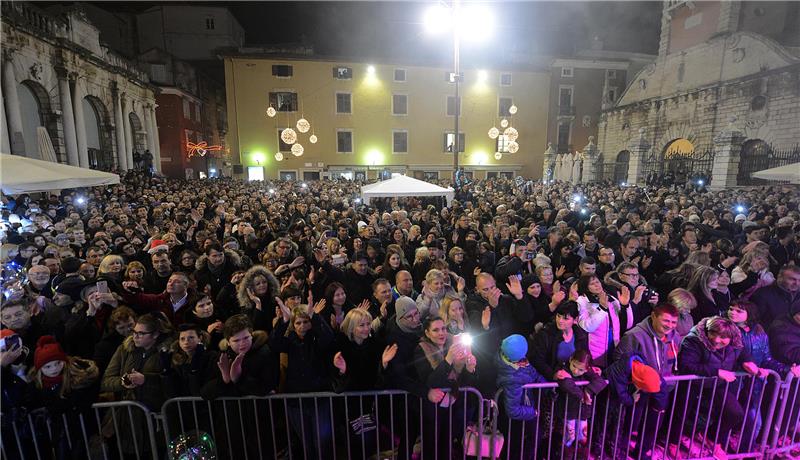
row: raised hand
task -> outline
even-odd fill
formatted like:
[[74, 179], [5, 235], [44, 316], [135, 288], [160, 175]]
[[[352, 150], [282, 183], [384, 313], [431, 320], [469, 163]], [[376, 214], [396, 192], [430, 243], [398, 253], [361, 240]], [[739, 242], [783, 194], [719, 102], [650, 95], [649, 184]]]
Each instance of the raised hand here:
[[556, 278], [561, 278], [566, 272], [566, 267], [563, 265], [562, 265], [556, 270], [555, 275]]
[[621, 305], [625, 306], [629, 305], [630, 301], [630, 289], [626, 286], [622, 286], [619, 291], [618, 295], [618, 299]]
[[457, 285], [457, 292], [463, 292], [466, 286], [466, 282], [464, 278], [459, 276], [458, 278]]
[[644, 256], [642, 260], [641, 266], [643, 269], [647, 269], [651, 264], [653, 259], [653, 257]]
[[388, 301], [384, 301], [381, 305], [380, 310], [380, 317], [385, 320], [388, 316]]
[[313, 313], [316, 314], [320, 314], [324, 309], [326, 305], [326, 299], [323, 298], [314, 305], [313, 309]]
[[511, 275], [513, 276], [509, 276], [506, 286], [511, 294], [517, 299], [520, 300], [523, 298], [523, 290], [519, 278], [515, 275]]
[[260, 298], [254, 294], [253, 290], [251, 288], [247, 288], [246, 290], [248, 297], [253, 303], [256, 310], [261, 311], [262, 309], [262, 304]]
[[479, 267], [475, 267], [475, 269], [473, 271], [473, 275], [476, 276], [480, 274], [481, 272], [481, 268]]
[[490, 307], [486, 306], [484, 309], [481, 316], [481, 323], [484, 330], [488, 330], [490, 326], [492, 312]]
[[634, 298], [635, 299], [633, 299], [636, 304], [640, 303], [643, 297], [644, 292], [648, 288], [644, 285], [638, 285], [635, 291]]
[[608, 299], [608, 295], [604, 290], [598, 295], [599, 303], [603, 308], [608, 309], [609, 305]]
[[395, 343], [385, 348], [382, 354], [382, 365], [384, 369], [388, 367], [388, 365], [395, 357], [398, 350], [398, 345]]
[[359, 304], [357, 308], [362, 310], [364, 311], [368, 311], [370, 307], [370, 303], [368, 299], [365, 299]]
[[242, 372], [242, 363], [244, 359], [245, 354], [241, 353], [236, 356], [231, 364], [230, 369], [230, 379], [234, 384], [240, 379]]
[[291, 312], [289, 309], [280, 298], [281, 297], [275, 297], [275, 300], [280, 310], [281, 314], [282, 317], [285, 322], [289, 322], [291, 317]]
[[341, 352], [337, 352], [334, 357], [333, 359], [333, 363], [335, 367], [339, 370], [340, 374], [344, 375], [346, 373], [347, 367], [346, 362]]

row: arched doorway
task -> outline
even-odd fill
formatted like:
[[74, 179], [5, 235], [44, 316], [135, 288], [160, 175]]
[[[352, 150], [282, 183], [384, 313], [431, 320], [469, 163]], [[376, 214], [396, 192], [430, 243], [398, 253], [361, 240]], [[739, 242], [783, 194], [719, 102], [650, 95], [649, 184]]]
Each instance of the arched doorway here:
[[630, 151], [624, 150], [618, 153], [615, 163], [614, 168], [614, 173], [613, 180], [615, 184], [619, 184], [627, 180], [628, 173], [628, 169], [630, 157]]
[[[18, 93], [23, 126], [23, 137], [25, 145], [25, 156], [37, 159], [47, 159], [41, 157], [39, 150], [39, 144], [37, 131], [39, 127], [48, 127], [48, 115], [50, 112], [49, 96], [43, 87], [34, 81], [27, 80], [18, 84]], [[47, 133], [50, 134], [49, 128]]]
[[86, 130], [86, 137], [90, 169], [111, 170], [114, 166], [114, 160], [110, 146], [110, 141], [108, 133], [107, 113], [104, 105], [99, 99], [93, 96], [86, 96], [82, 101], [81, 107], [83, 111]]
[[645, 163], [644, 167], [646, 184], [667, 185], [677, 184], [682, 185], [689, 181], [695, 181], [704, 185], [710, 183], [714, 156], [713, 149], [699, 150], [690, 139], [678, 138], [667, 143], [660, 152], [655, 150], [645, 157]]
[[131, 132], [132, 146], [134, 151], [143, 154], [146, 149], [146, 133], [143, 127], [141, 120], [135, 112], [130, 112], [129, 117]]

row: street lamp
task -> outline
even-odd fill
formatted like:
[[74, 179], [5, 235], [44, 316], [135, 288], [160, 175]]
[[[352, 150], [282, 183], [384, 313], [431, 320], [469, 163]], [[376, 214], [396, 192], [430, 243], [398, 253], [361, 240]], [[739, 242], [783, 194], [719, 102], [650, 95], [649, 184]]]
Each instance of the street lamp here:
[[452, 147], [454, 171], [454, 179], [459, 167], [459, 123], [461, 104], [459, 98], [460, 84], [462, 77], [460, 73], [460, 45], [461, 39], [480, 40], [485, 40], [492, 31], [492, 17], [489, 9], [473, 4], [462, 9], [460, 0], [452, 0], [450, 4], [441, 1], [428, 9], [424, 17], [424, 26], [429, 33], [436, 34], [448, 31], [452, 33], [453, 41], [453, 54], [454, 70], [449, 79], [455, 84], [455, 99], [454, 130]]

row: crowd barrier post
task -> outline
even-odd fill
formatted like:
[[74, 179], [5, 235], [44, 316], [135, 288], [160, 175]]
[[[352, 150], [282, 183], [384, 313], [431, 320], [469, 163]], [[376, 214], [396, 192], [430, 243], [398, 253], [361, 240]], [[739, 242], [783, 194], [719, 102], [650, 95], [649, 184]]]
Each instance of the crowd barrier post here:
[[786, 377], [781, 383], [777, 400], [779, 404], [771, 421], [770, 428], [771, 436], [765, 450], [765, 456], [770, 459], [779, 455], [800, 449], [800, 379], [796, 378], [791, 372]]

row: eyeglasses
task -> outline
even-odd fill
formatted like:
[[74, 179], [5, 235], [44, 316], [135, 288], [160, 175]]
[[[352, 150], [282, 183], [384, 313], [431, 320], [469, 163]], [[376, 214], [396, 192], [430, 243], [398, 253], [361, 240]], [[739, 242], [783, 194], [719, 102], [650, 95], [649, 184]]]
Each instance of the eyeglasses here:
[[151, 331], [133, 331], [132, 334], [136, 337], [140, 337], [147, 336], [153, 334], [153, 332]]

